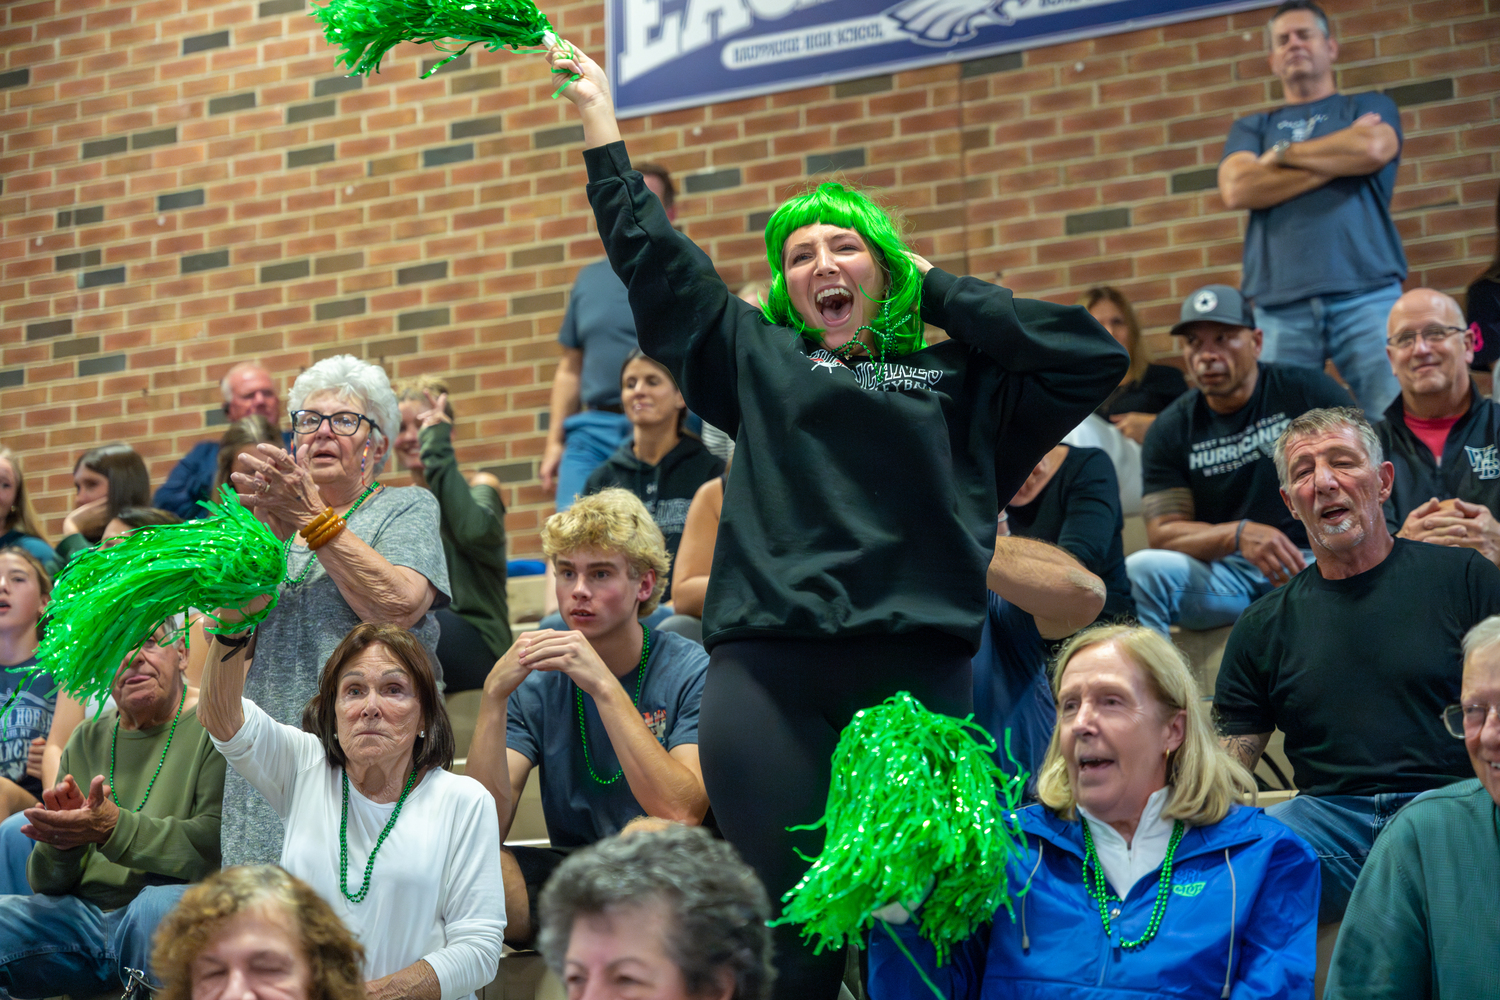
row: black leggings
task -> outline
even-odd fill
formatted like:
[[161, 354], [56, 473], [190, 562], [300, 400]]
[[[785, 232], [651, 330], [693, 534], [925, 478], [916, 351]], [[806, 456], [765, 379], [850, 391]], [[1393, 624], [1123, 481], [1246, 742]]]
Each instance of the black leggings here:
[[[795, 851], [814, 856], [823, 848], [823, 830], [789, 833], [787, 827], [815, 822], [825, 810], [831, 772], [831, 758], [841, 732], [857, 710], [875, 705], [896, 692], [909, 691], [930, 710], [963, 717], [972, 706], [971, 653], [968, 644], [954, 636], [929, 630], [914, 634], [825, 640], [750, 640], [719, 643], [712, 651], [700, 714], [699, 751], [707, 790], [720, 829], [762, 879], [778, 915], [782, 897], [806, 873], [808, 866]], [[776, 927], [777, 1000], [836, 1000], [845, 962], [844, 953], [825, 951], [820, 957], [801, 942], [799, 926]]]

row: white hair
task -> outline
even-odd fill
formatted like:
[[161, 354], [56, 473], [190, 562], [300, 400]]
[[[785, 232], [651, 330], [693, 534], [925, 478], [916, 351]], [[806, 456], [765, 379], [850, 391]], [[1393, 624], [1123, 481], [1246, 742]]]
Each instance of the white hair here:
[[1378, 469], [1384, 461], [1383, 451], [1377, 433], [1361, 411], [1352, 407], [1329, 407], [1310, 410], [1292, 420], [1274, 442], [1272, 455], [1280, 486], [1286, 490], [1289, 477], [1287, 450], [1291, 442], [1302, 437], [1346, 429], [1353, 430], [1363, 446], [1372, 467]]
[[1470, 629], [1463, 639], [1462, 644], [1464, 660], [1469, 660], [1475, 653], [1500, 643], [1500, 615], [1492, 615]]
[[[373, 432], [388, 442], [393, 440], [401, 425], [398, 403], [384, 369], [349, 355], [337, 355], [318, 362], [300, 374], [292, 386], [289, 396], [289, 412], [300, 410], [308, 398], [316, 394], [330, 392], [361, 409], [374, 425]], [[388, 447], [375, 467], [376, 474], [380, 472], [391, 453]]]

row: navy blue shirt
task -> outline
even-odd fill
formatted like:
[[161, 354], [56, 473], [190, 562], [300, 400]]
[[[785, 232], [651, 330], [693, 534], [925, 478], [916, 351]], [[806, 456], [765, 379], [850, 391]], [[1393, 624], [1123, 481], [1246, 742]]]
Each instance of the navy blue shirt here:
[[[1375, 290], [1406, 278], [1407, 264], [1400, 237], [1388, 212], [1400, 161], [1399, 151], [1382, 169], [1368, 175], [1332, 178], [1328, 183], [1269, 208], [1251, 210], [1244, 244], [1242, 293], [1261, 307], [1281, 305], [1316, 296], [1339, 295]], [[1361, 115], [1374, 111], [1402, 137], [1399, 113], [1393, 101], [1381, 93], [1371, 92], [1354, 95], [1337, 94], [1315, 102], [1286, 106], [1237, 120], [1231, 128], [1223, 156], [1246, 151], [1258, 156], [1280, 141], [1301, 142], [1349, 128]]]

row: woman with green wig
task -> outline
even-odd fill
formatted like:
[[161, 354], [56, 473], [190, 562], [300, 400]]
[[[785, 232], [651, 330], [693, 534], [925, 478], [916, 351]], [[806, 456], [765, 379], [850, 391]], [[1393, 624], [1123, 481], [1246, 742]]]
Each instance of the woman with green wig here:
[[[819, 819], [825, 807], [834, 746], [853, 713], [907, 690], [931, 710], [963, 717], [972, 703], [971, 664], [986, 613], [986, 571], [993, 554], [996, 516], [1037, 462], [1116, 387], [1128, 365], [1127, 353], [1082, 308], [1014, 298], [1006, 288], [945, 272], [910, 251], [889, 215], [860, 192], [827, 183], [780, 206], [765, 228], [772, 287], [762, 310], [732, 296], [703, 252], [670, 225], [662, 206], [629, 163], [602, 68], [564, 42], [547, 55], [555, 71], [576, 76], [561, 91], [583, 118], [589, 198], [612, 265], [627, 287], [642, 349], [672, 373], [691, 408], [736, 441], [702, 622], [711, 660], [700, 715], [699, 750], [706, 784], [720, 828], [780, 901], [822, 846], [822, 830], [787, 830]], [[790, 925], [776, 928], [777, 998], [832, 1000], [838, 993], [844, 956], [813, 953]], [[930, 323], [950, 338], [928, 347], [922, 332]]]

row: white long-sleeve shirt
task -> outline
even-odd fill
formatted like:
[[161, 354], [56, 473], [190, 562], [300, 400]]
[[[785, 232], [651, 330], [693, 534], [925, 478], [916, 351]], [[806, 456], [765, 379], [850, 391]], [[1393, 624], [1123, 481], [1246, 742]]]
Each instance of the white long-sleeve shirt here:
[[[462, 1000], [492, 981], [502, 953], [505, 913], [497, 814], [493, 798], [476, 780], [430, 769], [411, 792], [393, 829], [378, 851], [367, 897], [359, 904], [350, 903], [338, 889], [342, 802], [342, 769], [330, 765], [317, 736], [276, 722], [248, 699], [244, 699], [244, 724], [229, 742], [214, 742], [227, 761], [261, 793], [281, 818], [287, 831], [280, 858], [281, 867], [311, 885], [331, 906], [365, 948], [365, 978], [379, 979], [425, 958], [437, 975], [443, 1000]], [[351, 784], [349, 793], [347, 886], [352, 893], [360, 890], [370, 852], [396, 805], [371, 802]]]

